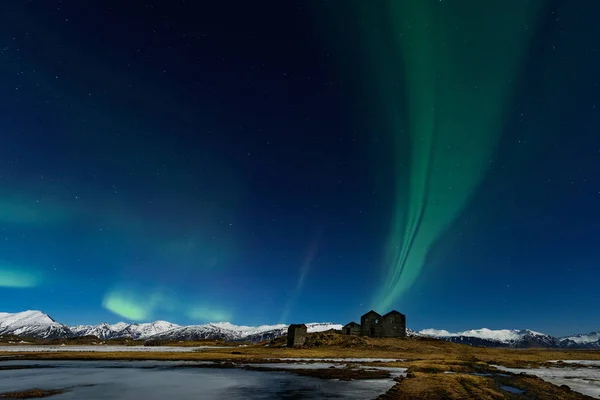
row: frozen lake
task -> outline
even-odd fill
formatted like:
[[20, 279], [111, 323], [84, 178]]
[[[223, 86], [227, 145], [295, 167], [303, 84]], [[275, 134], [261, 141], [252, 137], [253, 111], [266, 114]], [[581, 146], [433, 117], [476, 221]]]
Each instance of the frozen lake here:
[[121, 346], [99, 345], [65, 346], [31, 345], [24, 345], [20, 346], [0, 346], [0, 352], [79, 352], [190, 352], [201, 349], [224, 348], [224, 346], [219, 347], [215, 346], [180, 347], [174, 346]]
[[563, 385], [567, 385], [574, 391], [596, 398], [600, 398], [600, 369], [592, 367], [598, 365], [597, 361], [589, 361], [585, 362], [576, 362], [590, 366], [586, 368], [572, 368], [568, 367], [564, 368], [509, 368], [497, 365], [493, 366], [501, 370], [518, 374], [522, 372], [540, 377], [545, 380], [558, 386]]
[[591, 366], [600, 367], [600, 360], [551, 360], [550, 363], [557, 363], [576, 364]]
[[302, 361], [306, 362], [313, 361], [338, 362], [360, 363], [369, 362], [400, 362], [404, 361], [403, 359], [387, 358], [319, 358], [305, 357], [303, 358], [282, 358], [276, 359], [272, 358], [271, 360], [294, 361]]
[[[246, 365], [254, 367], [275, 368], [286, 370], [287, 369], [318, 369], [341, 368], [345, 368], [347, 364], [341, 363], [316, 363], [312, 362], [308, 363], [304, 362], [299, 362], [295, 363], [270, 363], [248, 364]], [[362, 366], [362, 369], [369, 370], [381, 370], [389, 372], [392, 377], [406, 376], [407, 368], [397, 367], [369, 366]]]
[[[45, 389], [69, 389], [66, 393], [55, 395], [50, 399], [123, 399], [127, 400], [180, 399], [273, 399], [277, 398], [312, 399], [334, 398], [345, 399], [373, 399], [390, 389], [395, 383], [390, 379], [382, 379], [351, 381], [340, 381], [298, 376], [283, 372], [262, 372], [237, 369], [193, 368], [195, 362], [119, 361], [112, 362], [100, 361], [24, 361], [0, 361], [0, 367], [15, 366], [29, 366], [25, 369], [0, 370], [0, 393], [38, 388]], [[190, 368], [181, 368], [182, 365]]]

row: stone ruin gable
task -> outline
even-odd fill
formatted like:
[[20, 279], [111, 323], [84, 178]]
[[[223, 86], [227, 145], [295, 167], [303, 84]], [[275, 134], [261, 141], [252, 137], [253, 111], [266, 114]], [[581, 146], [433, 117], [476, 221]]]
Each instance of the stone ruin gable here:
[[307, 336], [307, 328], [305, 324], [292, 324], [288, 327], [287, 342], [287, 347], [291, 348], [304, 346]]
[[378, 313], [372, 310], [364, 314], [361, 318], [361, 328], [360, 333], [362, 336], [375, 337], [381, 337], [383, 333], [383, 328], [382, 324], [383, 320], [382, 316]]
[[361, 332], [361, 325], [355, 322], [350, 322], [343, 327], [342, 332], [342, 333], [346, 335], [350, 335], [359, 336]]
[[375, 338], [382, 337], [406, 337], [406, 316], [403, 314], [395, 310], [390, 311], [383, 316], [372, 309], [361, 317], [361, 325], [351, 321], [343, 327], [341, 333], [345, 335], [355, 335], [366, 336]]
[[406, 315], [394, 310], [389, 312], [382, 317], [383, 321], [382, 330], [382, 337], [406, 337]]

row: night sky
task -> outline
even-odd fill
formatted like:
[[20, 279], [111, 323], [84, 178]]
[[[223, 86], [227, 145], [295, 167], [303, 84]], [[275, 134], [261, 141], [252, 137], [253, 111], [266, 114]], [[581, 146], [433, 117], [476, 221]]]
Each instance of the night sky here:
[[0, 8], [0, 311], [42, 310], [61, 322], [71, 324], [163, 319], [182, 324], [228, 321], [241, 325], [326, 321], [347, 323], [372, 308], [384, 313], [393, 308], [405, 313], [412, 329], [527, 328], [558, 335], [600, 330], [598, 291], [600, 271], [600, 2], [585, 0], [507, 0], [489, 3], [476, 0], [304, 1], [29, 1], [5, 1]]

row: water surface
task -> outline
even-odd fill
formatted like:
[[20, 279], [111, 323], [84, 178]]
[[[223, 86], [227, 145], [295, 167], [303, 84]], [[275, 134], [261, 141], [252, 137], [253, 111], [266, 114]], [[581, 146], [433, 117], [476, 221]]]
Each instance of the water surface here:
[[[238, 369], [192, 368], [196, 362], [142, 361], [15, 361], [1, 361], [0, 366], [39, 366], [43, 368], [7, 370], [0, 371], [0, 393], [38, 388], [45, 389], [71, 388], [68, 392], [52, 396], [51, 399], [121, 399], [130, 400], [179, 399], [183, 400], [192, 399], [246, 399], [373, 399], [390, 389], [395, 383], [390, 379], [383, 379], [352, 381], [325, 380], [316, 378], [299, 376], [284, 372], [261, 372]], [[181, 364], [191, 368], [180, 368]]]
[[590, 367], [576, 368], [564, 367], [566, 368], [510, 368], [494, 365], [498, 369], [518, 374], [522, 372], [540, 377], [545, 380], [558, 386], [563, 385], [568, 385], [574, 391], [596, 398], [600, 398], [600, 369], [591, 367], [590, 363]]

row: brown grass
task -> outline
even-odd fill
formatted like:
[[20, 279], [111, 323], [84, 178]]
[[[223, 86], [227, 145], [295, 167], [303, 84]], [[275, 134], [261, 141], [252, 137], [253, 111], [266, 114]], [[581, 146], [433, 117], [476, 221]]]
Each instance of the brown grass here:
[[[484, 400], [507, 399], [543, 399], [572, 400], [591, 399], [591, 397], [585, 396], [565, 388], [555, 386], [536, 377], [516, 375], [507, 377], [497, 376], [487, 377], [464, 374], [433, 374], [416, 372], [403, 379], [389, 391], [378, 398], [382, 400], [437, 399], [459, 400], [466, 399], [480, 399]], [[511, 393], [502, 389], [502, 385], [512, 386], [525, 392], [518, 394]]]
[[437, 374], [415, 373], [414, 377], [403, 379], [389, 391], [384, 395], [380, 396], [380, 400], [397, 399], [401, 400], [408, 399], [446, 399], [450, 400], [454, 399], [458, 400], [467, 399], [503, 399], [506, 397], [495, 386], [492, 379], [475, 376], [459, 374]]
[[[21, 359], [74, 360], [192, 360], [221, 361], [223, 367], [243, 363], [261, 363], [269, 359], [292, 358], [376, 358], [397, 359], [402, 361], [368, 364], [405, 367], [409, 369], [409, 377], [401, 380], [382, 399], [546, 399], [584, 399], [588, 397], [555, 386], [535, 377], [516, 375], [502, 377], [490, 365], [497, 364], [509, 367], [535, 367], [546, 364], [550, 360], [570, 360], [577, 359], [600, 360], [600, 350], [513, 349], [479, 348], [432, 339], [421, 338], [381, 339], [349, 337], [328, 332], [310, 335], [306, 348], [290, 349], [283, 347], [284, 339], [278, 339], [265, 344], [236, 347], [208, 349], [183, 353], [177, 352], [65, 352], [25, 353], [0, 352], [0, 356], [17, 356]], [[352, 379], [365, 378], [364, 372], [336, 372], [342, 369], [331, 369], [330, 373], [307, 370], [306, 375], [320, 374], [324, 378]], [[526, 390], [526, 394], [518, 395], [501, 390], [500, 385], [507, 385]], [[492, 378], [470, 375], [475, 372], [493, 372]], [[302, 369], [287, 372], [303, 374]]]
[[492, 364], [499, 364], [511, 367], [537, 366], [550, 360], [564, 360], [575, 359], [600, 360], [600, 350], [512, 349], [477, 348], [443, 341], [422, 339], [366, 339], [364, 344], [354, 345], [344, 342], [337, 345], [325, 345], [316, 347], [293, 349], [255, 345], [243, 347], [215, 348], [183, 353], [167, 352], [54, 352], [33, 353], [23, 352], [2, 352], [0, 347], [0, 356], [17, 356], [21, 359], [42, 359], [119, 360], [213, 360], [267, 358], [308, 357], [325, 358], [332, 357], [341, 358], [346, 357], [393, 358], [405, 360], [399, 363], [388, 363], [388, 365], [407, 366], [414, 362], [437, 362], [442, 365], [459, 362], [466, 363], [482, 362]]
[[[330, 347], [353, 348], [368, 347], [369, 345], [368, 338], [364, 337], [342, 335], [334, 332], [335, 331], [327, 331], [325, 332], [318, 332], [309, 334], [304, 346], [305, 349], [312, 348]], [[272, 347], [286, 347], [287, 337], [283, 336], [260, 344]]]
[[[338, 334], [337, 343], [332, 344], [326, 343], [319, 345], [314, 344], [307, 348], [292, 349], [273, 346], [255, 345], [244, 347], [235, 347], [204, 349], [188, 353], [162, 352], [54, 352], [36, 353], [2, 352], [0, 347], [0, 356], [17, 356], [21, 359], [40, 359], [119, 360], [213, 360], [306, 357], [326, 358], [331, 357], [341, 358], [346, 357], [392, 358], [405, 360], [399, 363], [387, 363], [391, 366], [409, 366], [416, 362], [428, 362], [440, 365], [481, 362], [491, 364], [499, 364], [511, 367], [537, 366], [550, 360], [562, 360], [577, 359], [600, 360], [600, 350], [513, 349], [480, 348], [431, 339], [416, 338], [398, 339], [383, 339], [363, 338], [357, 343]], [[313, 342], [321, 340], [318, 336]]]
[[65, 393], [65, 390], [49, 390], [39, 389], [31, 389], [22, 391], [8, 392], [0, 394], [0, 398], [11, 399], [21, 399], [40, 398], [49, 397], [58, 394]]

